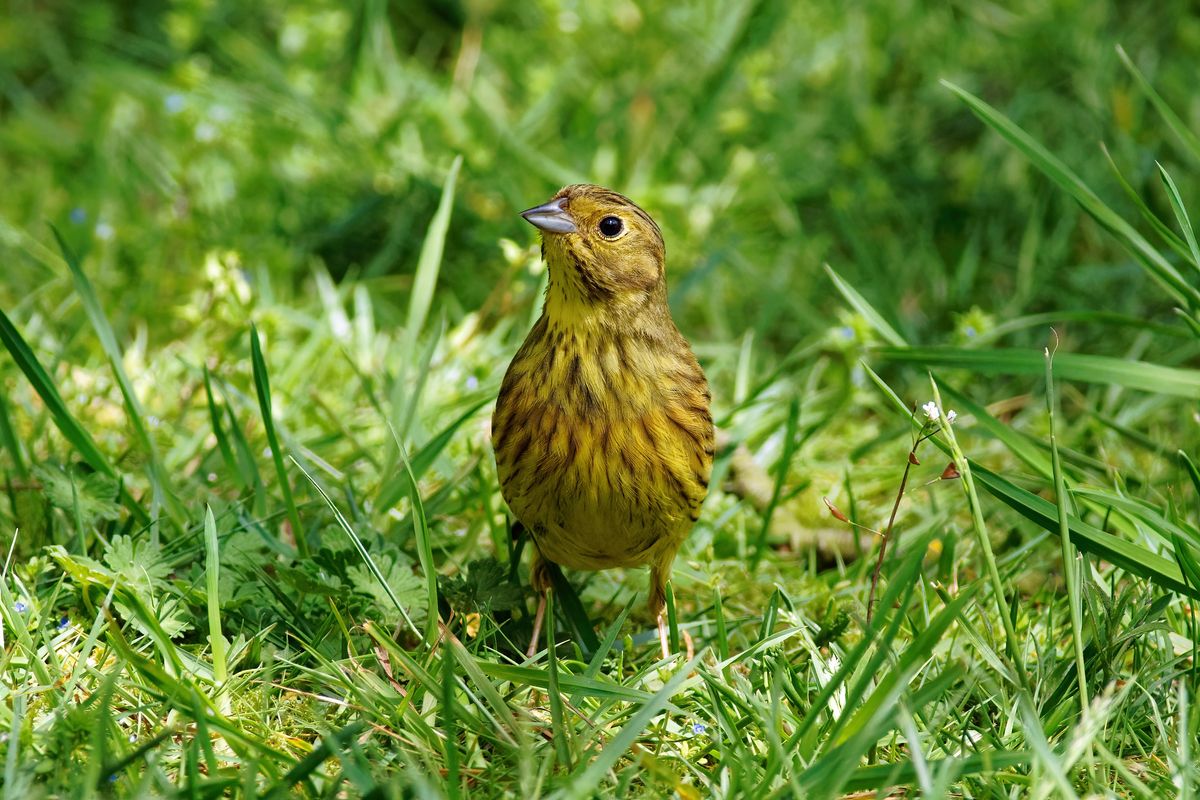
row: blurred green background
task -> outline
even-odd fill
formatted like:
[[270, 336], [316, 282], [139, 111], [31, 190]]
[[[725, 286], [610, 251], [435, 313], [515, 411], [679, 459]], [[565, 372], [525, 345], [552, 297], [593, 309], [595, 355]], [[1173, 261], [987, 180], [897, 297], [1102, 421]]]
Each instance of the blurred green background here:
[[[501, 240], [530, 245], [536, 234], [515, 215], [570, 181], [593, 181], [627, 192], [661, 221], [668, 244], [673, 303], [684, 330], [701, 344], [731, 342], [750, 330], [775, 353], [837, 326], [838, 303], [820, 266], [827, 261], [856, 285], [915, 343], [968, 337], [997, 318], [1044, 309], [1099, 308], [1145, 316], [1168, 310], [1132, 263], [1079, 210], [937, 82], [952, 79], [1005, 111], [1123, 209], [1120, 187], [1099, 147], [1104, 142], [1129, 182], [1167, 219], [1171, 213], [1154, 171], [1155, 157], [1172, 170], [1178, 152], [1116, 56], [1118, 42], [1187, 120], [1200, 114], [1193, 88], [1200, 24], [1185, 2], [846, 3], [836, 2], [580, 3], [546, 1], [437, 3], [329, 2], [12, 2], [0, 18], [0, 251], [4, 308], [33, 304], [50, 314], [72, 291], [47, 258], [51, 223], [87, 255], [89, 270], [121, 338], [142, 322], [151, 344], [170, 341], [193, 323], [176, 310], [206, 278], [206, 256], [233, 258], [252, 282], [266, 274], [279, 292], [308, 292], [314, 267], [371, 284], [381, 326], [399, 319], [429, 218], [455, 155], [464, 159], [439, 281], [438, 304], [454, 319], [482, 304], [507, 268]], [[1112, 350], [1098, 335], [1086, 350]]]

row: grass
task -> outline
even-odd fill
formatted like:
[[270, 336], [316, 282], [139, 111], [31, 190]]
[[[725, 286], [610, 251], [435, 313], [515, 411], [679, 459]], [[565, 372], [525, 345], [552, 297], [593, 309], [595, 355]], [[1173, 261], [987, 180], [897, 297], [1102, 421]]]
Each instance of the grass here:
[[[0, 746], [5, 796], [488, 797], [1196, 796], [1200, 719], [1200, 478], [1195, 410], [1200, 391], [1200, 257], [1193, 228], [1197, 142], [1190, 120], [1193, 24], [1170, 7], [1122, 15], [1103, 3], [1069, 11], [1033, 3], [983, 11], [792, 6], [768, 1], [686, 6], [661, 15], [632, 5], [416, 8], [403, 22], [383, 3], [143, 8], [127, 19], [103, 4], [81, 3], [76, 14], [21, 6], [0, 28], [0, 167], [11, 179], [1, 203], [0, 526], [10, 532], [0, 583]], [[556, 574], [543, 645], [526, 659], [535, 597], [495, 477], [486, 419], [505, 367], [537, 312], [545, 279], [534, 238], [512, 214], [581, 177], [624, 187], [660, 217], [669, 241], [673, 307], [712, 381], [722, 442], [703, 516], [676, 564], [669, 606], [674, 657], [661, 659], [639, 571]], [[877, 536], [885, 523], [892, 537], [869, 615]], [[685, 631], [697, 645], [692, 661], [678, 654]]]

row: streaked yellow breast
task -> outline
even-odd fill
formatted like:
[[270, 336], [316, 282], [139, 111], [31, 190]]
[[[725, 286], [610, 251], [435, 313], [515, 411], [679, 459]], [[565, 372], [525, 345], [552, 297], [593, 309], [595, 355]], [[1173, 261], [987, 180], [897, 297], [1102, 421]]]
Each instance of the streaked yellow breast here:
[[544, 315], [532, 330], [506, 373], [493, 418], [493, 438], [502, 493], [513, 512], [532, 532], [544, 557], [569, 568], [588, 569], [642, 565], [677, 549], [698, 516], [711, 472], [713, 439], [707, 382], [685, 341], [668, 320], [660, 330], [597, 331], [581, 325], [557, 326]]

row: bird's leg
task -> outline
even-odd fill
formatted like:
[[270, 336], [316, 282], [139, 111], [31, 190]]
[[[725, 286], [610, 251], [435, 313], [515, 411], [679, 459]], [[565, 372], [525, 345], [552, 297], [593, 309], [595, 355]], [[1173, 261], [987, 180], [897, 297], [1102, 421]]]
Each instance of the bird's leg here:
[[547, 593], [551, 587], [551, 580], [547, 563], [535, 548], [532, 559], [531, 566], [530, 582], [532, 587], [539, 595], [538, 605], [535, 614], [530, 644], [526, 653], [527, 657], [533, 657], [537, 650], [547, 604]]
[[547, 596], [545, 591], [540, 592], [537, 608], [535, 614], [530, 642], [526, 654], [527, 658], [532, 658], [536, 654], [547, 603]]
[[674, 556], [672, 552], [671, 558], [653, 563], [651, 567], [649, 605], [657, 620], [657, 625], [663, 660], [671, 656], [669, 644], [666, 614], [666, 585], [668, 578], [670, 566]]

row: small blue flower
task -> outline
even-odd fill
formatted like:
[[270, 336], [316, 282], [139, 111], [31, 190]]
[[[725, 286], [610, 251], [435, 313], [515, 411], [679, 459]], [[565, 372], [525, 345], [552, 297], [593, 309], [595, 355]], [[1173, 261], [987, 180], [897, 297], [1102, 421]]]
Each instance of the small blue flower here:
[[87, 221], [87, 212], [81, 207], [74, 207], [70, 213], [70, 218], [71, 222], [78, 225]]
[[170, 93], [164, 99], [164, 106], [167, 112], [171, 114], [179, 113], [186, 106], [186, 101], [183, 95], [178, 93]]
[[19, 600], [14, 603], [14, 610], [18, 613], [25, 613], [28, 609], [28, 605], [24, 602]]
[[477, 377], [473, 375], [469, 375], [466, 380], [466, 388], [469, 390], [474, 390], [478, 388], [479, 383]]
[[707, 729], [703, 723], [695, 723], [692, 727], [692, 732], [697, 735], [700, 735], [705, 733]]
[[65, 630], [69, 625], [69, 620], [68, 616], [64, 615], [59, 622], [57, 626], [58, 630]]
[[975, 327], [971, 325], [967, 325], [964, 330], [965, 335], [969, 338], [973, 338], [977, 335], [977, 331]]
[[853, 328], [849, 326], [842, 326], [838, 331], [842, 338], [848, 340], [852, 340], [855, 335]]

